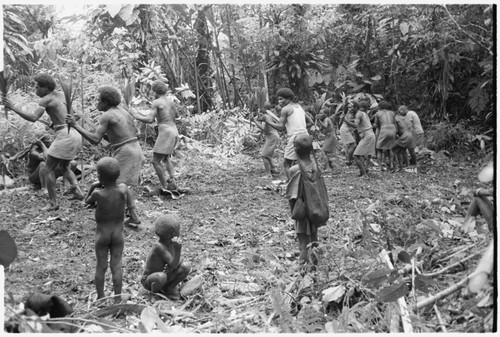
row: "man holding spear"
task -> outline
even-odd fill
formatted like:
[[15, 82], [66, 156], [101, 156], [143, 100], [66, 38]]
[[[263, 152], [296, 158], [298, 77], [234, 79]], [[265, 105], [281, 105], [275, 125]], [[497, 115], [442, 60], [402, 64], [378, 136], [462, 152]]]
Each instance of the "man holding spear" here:
[[36, 95], [40, 97], [39, 106], [32, 112], [25, 112], [22, 108], [14, 106], [10, 100], [5, 96], [3, 101], [6, 108], [14, 112], [23, 118], [31, 122], [37, 122], [46, 111], [52, 121], [52, 126], [56, 133], [55, 139], [48, 149], [45, 168], [41, 170], [40, 175], [46, 184], [49, 197], [49, 204], [42, 209], [46, 210], [57, 210], [59, 206], [56, 199], [56, 170], [62, 168], [64, 172], [64, 177], [69, 181], [73, 195], [70, 199], [82, 200], [84, 196], [78, 185], [77, 180], [69, 165], [71, 161], [75, 158], [82, 145], [82, 138], [75, 130], [68, 130], [65, 120], [68, 110], [65, 104], [65, 99], [61, 93], [54, 91], [56, 84], [55, 80], [48, 74], [42, 73], [34, 76]]

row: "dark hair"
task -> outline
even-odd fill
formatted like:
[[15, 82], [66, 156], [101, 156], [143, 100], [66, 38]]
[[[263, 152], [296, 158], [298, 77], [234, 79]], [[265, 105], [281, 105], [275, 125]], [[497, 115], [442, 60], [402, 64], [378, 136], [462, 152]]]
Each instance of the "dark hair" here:
[[305, 134], [300, 134], [295, 137], [294, 142], [295, 151], [299, 156], [302, 155], [306, 155], [312, 152], [313, 150], [312, 138], [309, 134], [303, 133]]
[[120, 165], [118, 161], [114, 158], [108, 157], [102, 157], [97, 163], [97, 171], [99, 174], [101, 182], [115, 182], [120, 175]]
[[370, 105], [367, 101], [363, 100], [359, 102], [359, 108], [362, 108], [364, 110], [368, 110], [370, 106]]
[[180, 221], [177, 216], [172, 214], [164, 215], [157, 218], [154, 223], [155, 230], [155, 234], [160, 238], [171, 238], [177, 236], [179, 236], [180, 232]]
[[118, 90], [115, 88], [111, 86], [103, 86], [98, 89], [99, 95], [99, 99], [103, 102], [110, 106], [114, 107], [119, 105], [121, 101], [121, 96]]
[[152, 86], [152, 90], [156, 93], [162, 95], [166, 94], [168, 90], [168, 87], [164, 82], [160, 80], [157, 80], [153, 82]]
[[277, 91], [276, 95], [279, 97], [282, 97], [286, 99], [293, 100], [295, 96], [292, 90], [288, 88], [281, 88]]
[[40, 73], [34, 77], [34, 81], [37, 82], [40, 87], [48, 88], [51, 92], [55, 89], [56, 85], [54, 78], [50, 75], [46, 73]]
[[379, 102], [378, 105], [380, 109], [391, 110], [392, 110], [392, 105], [388, 102], [384, 100], [383, 100]]

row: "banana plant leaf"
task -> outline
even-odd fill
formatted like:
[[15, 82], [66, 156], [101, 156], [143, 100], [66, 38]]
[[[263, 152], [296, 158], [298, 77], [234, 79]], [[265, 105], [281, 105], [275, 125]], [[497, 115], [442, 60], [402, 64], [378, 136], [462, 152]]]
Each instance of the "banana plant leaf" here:
[[[67, 113], [71, 115], [73, 114], [72, 107], [73, 99], [74, 101], [73, 85], [72, 78], [69, 83], [70, 84], [68, 84], [64, 82], [59, 78], [60, 84], [65, 97], [65, 101], [67, 109]], [[70, 126], [68, 123], [68, 134], [70, 131]]]
[[[13, 81], [13, 74], [10, 65], [6, 65], [2, 71], [0, 73], [0, 90], [2, 94], [2, 98], [5, 98], [7, 95], [11, 85]], [[8, 108], [4, 108], [6, 119], [8, 118]]]

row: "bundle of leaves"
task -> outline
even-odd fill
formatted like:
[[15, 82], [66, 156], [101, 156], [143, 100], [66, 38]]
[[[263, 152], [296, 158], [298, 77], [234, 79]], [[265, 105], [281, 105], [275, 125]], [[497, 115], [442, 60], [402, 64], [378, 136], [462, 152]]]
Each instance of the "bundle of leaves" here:
[[[68, 84], [62, 81], [62, 79], [59, 79], [60, 81], [61, 88], [64, 94], [66, 107], [67, 109], [67, 113], [71, 115], [72, 113], [72, 104], [74, 99], [72, 78]], [[68, 134], [70, 130], [70, 127], [68, 124]]]
[[[12, 73], [10, 65], [6, 65], [3, 70], [3, 71], [0, 72], [0, 90], [2, 94], [2, 99], [7, 96], [8, 93], [13, 81], [13, 73]], [[9, 109], [5, 108], [5, 117], [8, 118], [8, 110]]]
[[129, 107], [130, 105], [131, 100], [134, 98], [135, 94], [135, 79], [129, 79], [131, 80], [126, 79], [124, 86], [121, 89], [122, 95], [124, 99], [126, 106]]

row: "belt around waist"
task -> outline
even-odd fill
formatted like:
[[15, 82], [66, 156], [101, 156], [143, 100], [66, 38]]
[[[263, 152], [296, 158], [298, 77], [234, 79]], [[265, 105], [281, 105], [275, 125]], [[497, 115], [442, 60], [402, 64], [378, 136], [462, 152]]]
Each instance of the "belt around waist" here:
[[138, 141], [137, 137], [133, 137], [133, 138], [128, 139], [119, 143], [110, 145], [110, 150], [112, 150], [113, 151], [118, 149], [124, 145], [135, 141]]

